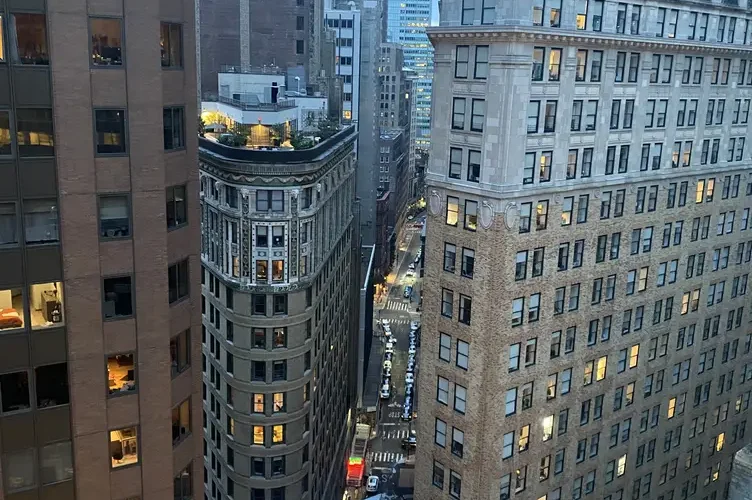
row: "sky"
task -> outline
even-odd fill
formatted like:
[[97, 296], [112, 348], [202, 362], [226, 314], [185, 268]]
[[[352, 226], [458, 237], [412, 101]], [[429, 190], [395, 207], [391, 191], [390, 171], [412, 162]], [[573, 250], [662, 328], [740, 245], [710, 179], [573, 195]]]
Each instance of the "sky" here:
[[432, 0], [432, 5], [431, 10], [432, 14], [431, 19], [431, 26], [437, 26], [439, 23], [439, 15], [438, 0]]

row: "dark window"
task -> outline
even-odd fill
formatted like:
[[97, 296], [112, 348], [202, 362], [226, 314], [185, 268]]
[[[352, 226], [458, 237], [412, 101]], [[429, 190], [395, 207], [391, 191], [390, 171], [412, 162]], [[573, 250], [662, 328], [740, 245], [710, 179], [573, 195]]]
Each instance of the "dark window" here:
[[163, 115], [164, 141], [164, 150], [172, 150], [181, 149], [185, 147], [184, 132], [184, 109], [180, 107], [174, 107], [172, 108], [163, 108]]
[[280, 315], [287, 314], [287, 294], [278, 294], [273, 296], [273, 313], [276, 315]]
[[2, 412], [4, 413], [22, 410], [30, 408], [29, 381], [27, 372], [23, 371], [22, 372], [8, 373], [0, 375], [0, 399], [2, 402]]
[[190, 366], [190, 347], [190, 330], [185, 330], [176, 336], [170, 339], [171, 372], [173, 377], [182, 372]]
[[37, 408], [44, 408], [67, 404], [69, 403], [68, 379], [67, 363], [52, 364], [35, 368], [35, 383], [37, 395]]
[[186, 189], [185, 185], [180, 185], [166, 188], [166, 209], [167, 227], [171, 228], [179, 226], [187, 222], [186, 207]]
[[161, 23], [160, 41], [161, 51], [161, 63], [162, 67], [169, 67], [178, 68], [182, 67], [182, 26], [179, 24], [165, 23]]
[[25, 239], [27, 244], [39, 244], [55, 242], [59, 241], [58, 213], [57, 204], [53, 198], [48, 200], [26, 200], [23, 202]]
[[103, 283], [104, 316], [106, 319], [131, 316], [133, 313], [132, 290], [132, 280], [130, 276], [104, 278]]
[[19, 156], [24, 157], [49, 156], [54, 156], [54, 150], [53, 119], [51, 109], [17, 109], [16, 113], [17, 127], [16, 134]]
[[273, 457], [271, 460], [271, 468], [272, 476], [280, 476], [285, 474], [285, 456], [279, 457]]
[[189, 268], [187, 260], [183, 260], [169, 267], [168, 272], [169, 302], [172, 303], [189, 295]]
[[296, 40], [296, 54], [304, 54], [304, 41], [302, 40]]
[[265, 349], [266, 347], [266, 330], [263, 328], [252, 328], [252, 348]]
[[[265, 462], [264, 458], [258, 457], [253, 457], [252, 462], [252, 476], [265, 476]], [[261, 490], [262, 494], [263, 496], [263, 490]]]
[[287, 379], [287, 365], [285, 360], [273, 361], [273, 366], [272, 381], [283, 381]]
[[283, 487], [278, 487], [280, 488], [275, 488], [271, 490], [271, 500], [285, 500], [285, 488]]
[[257, 315], [266, 315], [266, 296], [259, 294], [253, 294], [252, 297], [252, 306], [253, 304], [252, 314]]
[[130, 236], [130, 213], [128, 195], [109, 195], [107, 196], [101, 196], [99, 200], [99, 213], [100, 235], [103, 238], [113, 238], [126, 237]]
[[14, 62], [22, 64], [37, 65], [49, 65], [49, 53], [47, 48], [46, 29], [46, 19], [44, 14], [27, 14], [17, 13], [11, 15], [10, 22], [10, 32], [15, 34], [16, 40], [16, 50], [14, 56]]
[[305, 22], [305, 18], [302, 16], [297, 16], [296, 19], [296, 30], [300, 31], [304, 30]]
[[115, 18], [90, 18], [90, 25], [91, 47], [91, 64], [97, 66], [122, 66], [122, 20]]
[[119, 109], [117, 110], [95, 110], [96, 150], [98, 154], [122, 154], [126, 152], [125, 110]]
[[8, 203], [0, 203], [0, 245], [12, 245], [18, 243], [18, 225], [16, 204], [12, 202]]
[[[174, 477], [174, 500], [190, 500], [194, 498], [192, 484], [192, 470], [193, 464], [191, 461], [178, 475]], [[232, 449], [228, 447], [228, 452], [232, 451]]]
[[266, 365], [264, 361], [252, 361], [252, 381], [265, 381], [266, 377]]

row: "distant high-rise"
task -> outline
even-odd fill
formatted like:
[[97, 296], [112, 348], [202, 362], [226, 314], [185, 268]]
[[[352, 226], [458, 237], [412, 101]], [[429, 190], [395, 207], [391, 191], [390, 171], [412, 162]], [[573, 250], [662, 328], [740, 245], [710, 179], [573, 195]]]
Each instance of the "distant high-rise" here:
[[431, 21], [432, 0], [412, 0], [407, 3], [401, 0], [386, 0], [387, 11], [386, 22], [386, 41], [399, 44], [403, 46], [404, 63], [406, 68], [415, 72], [415, 83], [412, 88], [416, 94], [414, 120], [416, 135], [412, 138], [413, 148], [429, 150], [430, 142], [430, 122], [433, 68], [433, 48], [425, 32]]
[[442, 26], [428, 29], [436, 54], [431, 156], [426, 177], [428, 205], [423, 325], [420, 372], [415, 494], [417, 500], [727, 499], [734, 453], [751, 440], [747, 428], [752, 381], [752, 337], [749, 280], [752, 258], [752, 190], [749, 111], [752, 100], [751, 4], [746, 0], [694, 2], [541, 1], [442, 0]]

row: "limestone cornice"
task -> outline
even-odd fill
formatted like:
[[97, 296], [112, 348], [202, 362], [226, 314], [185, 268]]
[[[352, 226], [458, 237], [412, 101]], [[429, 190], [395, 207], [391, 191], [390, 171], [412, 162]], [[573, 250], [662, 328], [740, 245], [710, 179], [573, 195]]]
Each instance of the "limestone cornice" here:
[[463, 41], [478, 43], [538, 43], [548, 45], [567, 45], [622, 50], [640, 50], [650, 52], [667, 52], [724, 55], [738, 55], [744, 57], [752, 56], [752, 45], [724, 44], [675, 39], [655, 38], [607, 33], [558, 30], [532, 27], [502, 26], [441, 26], [426, 29], [428, 36], [433, 44], [448, 41], [455, 43]]

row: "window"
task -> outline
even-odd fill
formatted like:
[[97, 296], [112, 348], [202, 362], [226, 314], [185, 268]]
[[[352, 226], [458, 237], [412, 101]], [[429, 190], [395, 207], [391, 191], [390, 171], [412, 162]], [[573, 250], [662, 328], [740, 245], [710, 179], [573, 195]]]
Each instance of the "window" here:
[[451, 355], [451, 338], [448, 334], [440, 333], [440, 342], [439, 359], [449, 362], [451, 358], [450, 353]]
[[190, 350], [190, 330], [185, 330], [176, 336], [170, 339], [170, 349], [171, 371], [173, 378], [190, 366], [190, 359], [191, 355]]
[[188, 296], [189, 294], [189, 275], [188, 260], [184, 260], [172, 265], [168, 269], [169, 302], [173, 303]]
[[462, 253], [462, 262], [461, 275], [464, 277], [472, 278], [474, 271], [474, 250], [463, 248]]
[[274, 444], [285, 443], [285, 424], [281, 424], [272, 426], [272, 443]]
[[[2, 402], [2, 413], [9, 413], [29, 409], [31, 400], [29, 390], [29, 375], [25, 370], [20, 372], [8, 373], [0, 375], [0, 399]], [[66, 383], [66, 392], [67, 390], [67, 381]]]
[[461, 368], [467, 370], [469, 361], [469, 343], [457, 339], [457, 343], [456, 347], [457, 351], [456, 356], [456, 365]]
[[468, 76], [469, 57], [470, 47], [466, 45], [456, 46], [455, 74], [455, 78], [467, 78]]
[[[51, 109], [16, 109], [16, 137], [19, 156], [24, 157], [53, 156], [54, 152], [53, 118]], [[9, 140], [7, 147], [10, 147]]]
[[472, 99], [472, 108], [470, 129], [471, 131], [482, 132], [484, 124], [485, 116], [485, 100], [479, 99]]
[[91, 63], [95, 66], [122, 66], [122, 20], [114, 18], [90, 18], [89, 23], [90, 27], [91, 45]]
[[459, 211], [459, 199], [454, 197], [448, 196], [447, 199], [446, 220], [446, 224], [456, 226], [458, 221]]
[[161, 60], [161, 64], [163, 68], [178, 68], [182, 67], [182, 25], [171, 23], [161, 23], [160, 36]]
[[435, 461], [434, 462], [433, 466], [432, 483], [433, 485], [443, 489], [445, 472], [443, 465]]
[[186, 185], [179, 185], [166, 188], [166, 210], [167, 228], [173, 228], [184, 224], [187, 222], [186, 199]]
[[456, 428], [452, 428], [452, 440], [451, 453], [461, 458], [463, 456], [464, 440], [464, 432]]
[[49, 51], [47, 46], [46, 29], [46, 19], [44, 14], [27, 14], [17, 13], [11, 15], [10, 21], [11, 25], [10, 30], [11, 34], [15, 34], [15, 46], [13, 62], [26, 65], [49, 65]]
[[478, 204], [476, 201], [466, 200], [465, 203], [465, 209], [464, 228], [468, 230], [475, 231], [477, 230], [477, 216]]
[[128, 465], [138, 463], [139, 459], [138, 440], [138, 429], [134, 427], [110, 430], [110, 442], [111, 468], [117, 468]]
[[26, 243], [30, 245], [35, 244], [51, 243], [59, 241], [58, 214], [56, 201], [52, 199], [46, 200], [26, 200], [23, 202], [24, 214], [24, 220]]
[[126, 153], [126, 135], [125, 110], [101, 110], [95, 110], [96, 153], [101, 155], [118, 154], [122, 154]]
[[561, 61], [562, 49], [556, 48], [551, 48], [549, 55], [549, 72], [548, 81], [559, 81], [560, 75], [560, 67]]
[[451, 497], [458, 499], [461, 498], [461, 489], [462, 479], [460, 475], [454, 471], [450, 471], [449, 492]]
[[453, 314], [453, 291], [446, 289], [442, 289], [442, 302], [441, 313], [444, 317], [452, 318]]
[[437, 418], [435, 421], [435, 444], [436, 444], [442, 447], [446, 447], [447, 428], [447, 424], [442, 420]]
[[173, 446], [175, 446], [184, 440], [191, 433], [190, 410], [190, 399], [187, 399], [172, 409], [172, 436]]
[[129, 394], [134, 392], [137, 388], [135, 360], [134, 353], [123, 354], [108, 356], [107, 361], [108, 391], [109, 395], [113, 396]]
[[[527, 108], [527, 133], [537, 133], [539, 126], [538, 119], [539, 121], [540, 105], [540, 101], [530, 101]], [[534, 159], [534, 153], [533, 156]]]
[[445, 243], [444, 248], [444, 271], [454, 273], [455, 269], [456, 253], [456, 246], [452, 244]]
[[[55, 483], [71, 479], [73, 475], [72, 449], [70, 440], [47, 445], [42, 447], [40, 451], [40, 480], [43, 485]], [[13, 467], [9, 462], [7, 465]]]
[[452, 129], [459, 130], [464, 130], [465, 126], [466, 100], [463, 98], [454, 98], [453, 101], [452, 124]]
[[258, 190], [256, 193], [256, 210], [260, 212], [267, 212], [270, 210], [274, 212], [284, 212], [285, 209], [284, 204], [284, 191], [278, 190]]
[[108, 195], [99, 197], [99, 215], [100, 237], [109, 239], [126, 237], [130, 236], [130, 213], [129, 200], [127, 195]]
[[543, 63], [545, 55], [545, 48], [541, 47], [534, 47], [533, 52], [532, 80], [533, 81], [543, 81]]
[[103, 283], [103, 311], [105, 319], [114, 319], [128, 317], [132, 316], [133, 312], [132, 289], [132, 280], [131, 276], [122, 276], [120, 277], [112, 277], [104, 278]]
[[286, 360], [278, 360], [272, 362], [272, 381], [282, 381], [287, 380], [287, 364]]
[[482, 46], [476, 46], [475, 53], [474, 78], [479, 79], [486, 79], [488, 74], [488, 66], [489, 50], [489, 46], [486, 45]]
[[555, 132], [556, 118], [556, 114], [558, 101], [546, 101], [545, 105], [544, 114], [544, 133]]
[[163, 108], [164, 147], [165, 151], [181, 149], [185, 147], [184, 128], [184, 109], [181, 107]]
[[458, 321], [469, 326], [471, 322], [471, 317], [472, 299], [466, 295], [460, 294], [459, 301], [459, 305], [460, 305]]

